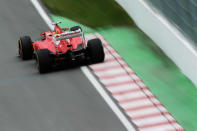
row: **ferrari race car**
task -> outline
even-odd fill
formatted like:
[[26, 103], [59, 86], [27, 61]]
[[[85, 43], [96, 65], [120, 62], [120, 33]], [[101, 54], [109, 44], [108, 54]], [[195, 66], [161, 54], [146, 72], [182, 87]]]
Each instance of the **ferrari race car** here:
[[62, 22], [58, 21], [60, 22], [52, 23], [54, 26], [54, 31], [52, 31], [44, 32], [40, 34], [41, 38], [40, 40], [37, 40], [33, 42], [29, 36], [25, 36], [21, 37], [20, 38], [18, 42], [18, 52], [20, 57], [24, 60], [35, 58], [36, 60], [38, 71], [41, 73], [45, 73], [49, 71], [54, 67], [60, 65], [71, 63], [75, 61], [89, 61], [93, 63], [103, 62], [105, 56], [101, 40], [97, 38], [89, 40], [86, 43], [84, 35], [80, 26], [75, 26], [69, 29], [70, 28], [61, 28], [57, 25]]

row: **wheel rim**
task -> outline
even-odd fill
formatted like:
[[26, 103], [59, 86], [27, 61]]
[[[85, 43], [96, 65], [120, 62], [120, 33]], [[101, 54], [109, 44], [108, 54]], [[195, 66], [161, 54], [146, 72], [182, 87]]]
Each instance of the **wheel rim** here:
[[40, 67], [39, 58], [37, 53], [35, 53], [36, 57], [37, 68], [40, 73]]

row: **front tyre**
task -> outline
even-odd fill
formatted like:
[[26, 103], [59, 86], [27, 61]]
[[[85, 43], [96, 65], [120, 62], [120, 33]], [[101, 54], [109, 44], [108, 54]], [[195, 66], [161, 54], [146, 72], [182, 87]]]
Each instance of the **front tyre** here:
[[52, 60], [53, 60], [51, 56], [50, 58], [50, 51], [47, 49], [43, 49], [41, 50], [37, 50], [35, 53], [36, 60], [37, 66], [37, 70], [38, 68], [39, 73], [45, 73], [49, 72], [52, 67], [51, 63], [52, 65]]
[[105, 56], [104, 51], [101, 40], [97, 38], [95, 39], [89, 40], [87, 44], [88, 53], [91, 60], [91, 62], [96, 63], [105, 61], [104, 60]]
[[21, 36], [18, 42], [18, 49], [19, 55], [23, 60], [27, 60], [32, 58], [33, 54], [33, 50], [31, 38], [28, 36], [23, 36], [22, 38]]

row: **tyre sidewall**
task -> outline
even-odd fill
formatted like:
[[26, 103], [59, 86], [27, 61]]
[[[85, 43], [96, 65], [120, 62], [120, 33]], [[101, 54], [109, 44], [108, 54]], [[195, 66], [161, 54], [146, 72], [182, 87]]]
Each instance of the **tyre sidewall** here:
[[95, 39], [89, 40], [87, 45], [88, 49], [89, 56], [91, 60], [93, 63], [102, 62], [104, 61], [105, 56], [101, 40], [97, 38]]
[[33, 55], [33, 50], [31, 38], [28, 36], [23, 36], [22, 38], [21, 36], [18, 42], [19, 52], [19, 56], [24, 60], [31, 59]]
[[37, 66], [37, 68], [40, 73], [44, 73], [49, 72], [52, 66], [51, 67], [52, 61], [52, 57], [50, 55], [50, 51], [47, 49], [43, 49], [41, 50], [37, 50], [35, 53], [36, 60]]

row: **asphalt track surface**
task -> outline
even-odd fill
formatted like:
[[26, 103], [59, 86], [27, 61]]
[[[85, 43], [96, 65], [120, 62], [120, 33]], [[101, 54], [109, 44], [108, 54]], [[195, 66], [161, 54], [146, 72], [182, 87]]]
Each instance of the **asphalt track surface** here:
[[3, 131], [124, 131], [126, 130], [119, 120], [101, 97], [93, 87], [85, 76], [81, 71], [79, 67], [67, 70], [64, 70], [41, 75], [37, 72], [34, 60], [27, 61], [23, 61], [17, 57], [17, 41], [19, 36], [29, 34], [34, 39], [38, 38], [40, 32], [45, 31], [49, 29], [35, 9], [29, 0], [0, 0], [0, 130]]

